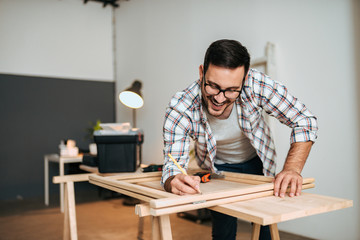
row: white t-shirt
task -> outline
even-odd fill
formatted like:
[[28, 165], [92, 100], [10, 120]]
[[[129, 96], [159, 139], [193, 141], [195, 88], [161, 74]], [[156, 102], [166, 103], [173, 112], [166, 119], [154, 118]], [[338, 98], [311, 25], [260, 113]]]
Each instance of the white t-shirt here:
[[227, 119], [219, 119], [209, 114], [206, 109], [207, 118], [209, 122], [212, 132], [216, 140], [216, 146], [217, 150], [216, 152], [215, 163], [218, 164], [233, 163], [231, 164], [244, 162], [251, 159], [256, 156], [256, 151], [251, 144], [249, 139], [244, 135], [240, 128], [239, 124], [237, 111], [234, 106], [230, 115]]

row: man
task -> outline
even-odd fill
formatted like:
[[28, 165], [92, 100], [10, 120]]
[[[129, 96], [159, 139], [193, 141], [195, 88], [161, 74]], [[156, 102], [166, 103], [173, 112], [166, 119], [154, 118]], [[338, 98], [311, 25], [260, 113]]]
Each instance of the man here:
[[[199, 67], [200, 78], [183, 91], [175, 94], [167, 108], [163, 130], [165, 159], [162, 180], [165, 190], [179, 195], [196, 194], [200, 183], [199, 177], [184, 175], [167, 156], [169, 152], [185, 170], [189, 161], [189, 149], [190, 137], [195, 141], [195, 153], [197, 162], [200, 167], [214, 172], [227, 171], [274, 176], [274, 195], [284, 197], [288, 186], [290, 187], [289, 197], [300, 195], [302, 186], [302, 179], [301, 172], [316, 136], [317, 128], [317, 120], [308, 109], [287, 91], [286, 87], [274, 81], [259, 71], [249, 68], [250, 62], [250, 57], [247, 49], [238, 42], [233, 40], [219, 40], [210, 45], [205, 55], [204, 64]], [[275, 176], [275, 158], [276, 154], [270, 131], [262, 115], [263, 110], [292, 129], [290, 140], [291, 145], [282, 171]], [[213, 239], [235, 239], [236, 233], [237, 219], [217, 212], [212, 212], [213, 222], [213, 228], [212, 233]], [[267, 240], [270, 235], [267, 228], [262, 228], [260, 237]]]

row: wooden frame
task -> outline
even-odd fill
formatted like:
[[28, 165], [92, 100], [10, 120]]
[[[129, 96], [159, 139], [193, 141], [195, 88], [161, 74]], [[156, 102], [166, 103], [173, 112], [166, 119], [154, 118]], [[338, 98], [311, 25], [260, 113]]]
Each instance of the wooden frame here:
[[[244, 200], [273, 195], [273, 178], [255, 175], [223, 172], [224, 177], [221, 179], [214, 179], [207, 183], [199, 184], [202, 190], [202, 194], [189, 195], [185, 196], [181, 196], [166, 192], [161, 187], [160, 182], [161, 172], [154, 172], [152, 173], [126, 174], [122, 174], [111, 176], [101, 176], [93, 175], [89, 176], [89, 182], [138, 199], [147, 203], [138, 206], [136, 211], [139, 216], [145, 216], [149, 215], [156, 216], [161, 216], [179, 212], [211, 207], [223, 204]], [[303, 185], [304, 189], [314, 187], [314, 178], [304, 178]]]

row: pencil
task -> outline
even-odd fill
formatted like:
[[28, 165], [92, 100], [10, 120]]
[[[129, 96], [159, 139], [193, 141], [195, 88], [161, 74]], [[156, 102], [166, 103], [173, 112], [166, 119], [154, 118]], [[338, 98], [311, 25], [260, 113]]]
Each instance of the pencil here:
[[168, 155], [170, 158], [179, 169], [183, 174], [188, 175], [186, 172], [177, 162], [172, 156], [170, 153]]
[[[168, 155], [170, 158], [179, 169], [184, 175], [188, 175], [187, 173], [178, 163], [173, 157], [170, 153]], [[202, 191], [201, 193], [200, 188], [196, 188], [198, 189], [194, 189], [198, 191], [198, 193], [202, 194]]]

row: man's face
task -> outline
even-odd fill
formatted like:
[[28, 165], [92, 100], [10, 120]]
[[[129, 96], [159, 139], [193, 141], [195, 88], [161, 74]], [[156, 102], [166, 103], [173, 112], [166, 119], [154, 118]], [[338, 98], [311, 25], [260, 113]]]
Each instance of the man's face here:
[[209, 84], [213, 87], [218, 88], [222, 90], [240, 90], [241, 88], [245, 73], [245, 68], [243, 66], [233, 69], [226, 68], [217, 66], [210, 64], [206, 73], [205, 78], [203, 78], [203, 64], [199, 68], [199, 73], [201, 81], [201, 87], [203, 102], [208, 111], [211, 115], [220, 119], [224, 119], [228, 118], [231, 112], [234, 103], [236, 99], [230, 99], [225, 97], [224, 92], [214, 95], [209, 94], [205, 89], [204, 80], [206, 84]]

